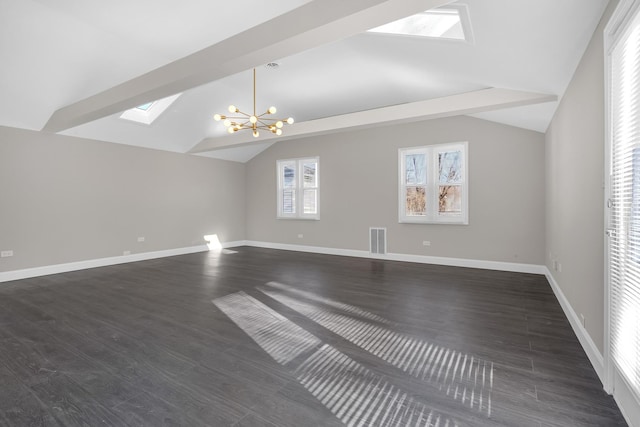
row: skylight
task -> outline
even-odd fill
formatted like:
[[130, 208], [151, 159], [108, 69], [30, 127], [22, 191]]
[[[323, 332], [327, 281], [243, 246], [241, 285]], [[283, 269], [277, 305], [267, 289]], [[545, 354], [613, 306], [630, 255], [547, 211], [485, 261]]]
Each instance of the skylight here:
[[149, 102], [130, 109], [125, 111], [121, 114], [120, 118], [149, 125], [167, 109], [181, 94], [180, 93], [160, 100]]
[[461, 5], [451, 6], [433, 9], [386, 24], [370, 30], [370, 32], [401, 35], [405, 35], [447, 39], [469, 41], [470, 31], [468, 18], [466, 13], [467, 9]]
[[152, 102], [146, 103], [136, 107], [136, 108], [140, 110], [145, 111], [149, 110], [154, 103], [156, 101]]

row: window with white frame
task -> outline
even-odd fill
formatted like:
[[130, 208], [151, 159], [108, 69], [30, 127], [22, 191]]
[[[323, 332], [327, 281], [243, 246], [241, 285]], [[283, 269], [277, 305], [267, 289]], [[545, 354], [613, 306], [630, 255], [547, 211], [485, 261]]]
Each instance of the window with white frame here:
[[399, 223], [433, 223], [468, 224], [467, 142], [453, 143], [399, 149]]
[[278, 178], [277, 183], [277, 205], [277, 218], [308, 219], [319, 219], [319, 157], [309, 158], [281, 160], [277, 161], [277, 174]]
[[[605, 353], [608, 370], [607, 387], [619, 400], [632, 403], [634, 399], [620, 398], [627, 392], [635, 397], [635, 402], [640, 402], [640, 130], [640, 33], [640, 15], [638, 2], [620, 2], [621, 7], [632, 4], [636, 11], [627, 15], [617, 15], [609, 24], [607, 43], [608, 98], [607, 145], [607, 170], [610, 181], [608, 188], [608, 229], [609, 241], [607, 258], [608, 286], [607, 293], [608, 303], [608, 341]], [[640, 414], [640, 404], [625, 407], [627, 414]]]

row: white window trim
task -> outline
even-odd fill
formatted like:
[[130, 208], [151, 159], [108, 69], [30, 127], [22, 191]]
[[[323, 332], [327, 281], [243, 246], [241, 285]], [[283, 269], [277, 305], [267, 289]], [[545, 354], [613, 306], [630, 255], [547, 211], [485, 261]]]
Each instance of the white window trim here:
[[[320, 220], [320, 176], [319, 157], [310, 157], [278, 160], [276, 163], [277, 183], [277, 219], [289, 219], [316, 220]], [[316, 187], [307, 187], [307, 189], [315, 189], [317, 198], [316, 201], [316, 214], [305, 214], [303, 209], [304, 205], [303, 182], [302, 165], [306, 162], [316, 162]], [[294, 165], [296, 173], [296, 212], [292, 214], [282, 212], [283, 196], [283, 176], [281, 172], [282, 168], [288, 165]]]
[[[417, 147], [399, 148], [398, 153], [398, 223], [435, 224], [445, 224], [468, 225], [469, 210], [468, 197], [469, 190], [468, 171], [468, 142], [448, 143]], [[448, 151], [454, 151], [459, 150], [463, 152], [462, 167], [463, 171], [462, 190], [462, 214], [441, 214], [437, 211], [438, 201], [438, 181], [437, 152]], [[425, 153], [427, 158], [427, 181], [426, 185], [427, 203], [427, 211], [425, 216], [410, 216], [406, 215], [405, 169], [405, 155], [414, 153]]]

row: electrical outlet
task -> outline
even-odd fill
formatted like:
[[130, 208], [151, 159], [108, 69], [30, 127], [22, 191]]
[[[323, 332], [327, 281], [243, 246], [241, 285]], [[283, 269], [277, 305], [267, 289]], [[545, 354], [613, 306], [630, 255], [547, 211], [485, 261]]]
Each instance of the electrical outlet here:
[[296, 236], [300, 239], [304, 238], [303, 237], [303, 234], [299, 234]]
[[562, 272], [562, 268], [561, 263], [557, 262], [557, 270], [558, 272]]
[[12, 257], [14, 255], [12, 250], [7, 250], [5, 251], [1, 251], [0, 253], [0, 257], [3, 258], [8, 257]]
[[426, 240], [425, 240], [422, 242], [423, 246], [431, 246], [431, 242]]
[[145, 241], [145, 237], [138, 237], [137, 240], [139, 242], [143, 242]]
[[585, 322], [585, 318], [583, 314], [581, 312], [580, 317], [583, 328], [586, 327]]
[[129, 255], [132, 253], [128, 250], [124, 250], [126, 251], [123, 251], [123, 255]]

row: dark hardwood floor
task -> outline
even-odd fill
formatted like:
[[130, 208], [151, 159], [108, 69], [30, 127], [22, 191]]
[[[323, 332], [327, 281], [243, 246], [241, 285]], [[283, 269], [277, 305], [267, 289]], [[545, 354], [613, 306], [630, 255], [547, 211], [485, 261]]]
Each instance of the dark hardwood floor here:
[[220, 254], [202, 253], [74, 272], [0, 284], [0, 425], [5, 426], [333, 426], [599, 426], [626, 425], [613, 399], [605, 392], [544, 277], [536, 275], [372, 260], [243, 247]]

